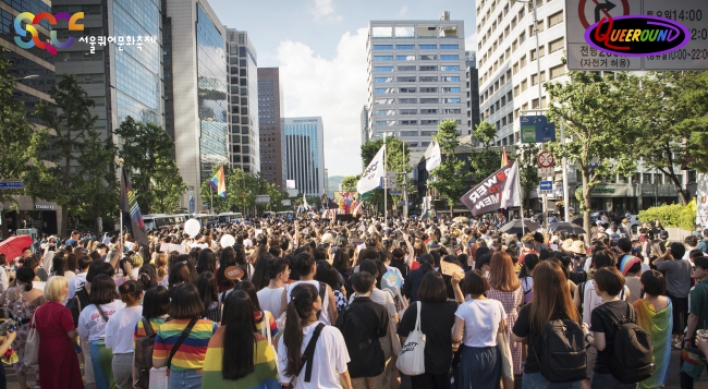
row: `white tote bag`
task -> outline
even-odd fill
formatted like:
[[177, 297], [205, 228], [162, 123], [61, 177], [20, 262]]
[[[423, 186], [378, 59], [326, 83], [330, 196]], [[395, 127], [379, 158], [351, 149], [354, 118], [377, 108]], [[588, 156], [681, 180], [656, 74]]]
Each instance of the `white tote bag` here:
[[[497, 347], [498, 351], [501, 355], [502, 363], [502, 378], [513, 382], [514, 378], [513, 367], [513, 362], [510, 347], [509, 341], [506, 330], [500, 323], [497, 335]], [[502, 318], [504, 313], [502, 309]]]
[[426, 338], [422, 332], [420, 320], [422, 305], [419, 300], [417, 303], [417, 316], [414, 330], [410, 332], [402, 348], [396, 364], [399, 371], [409, 376], [416, 376], [425, 373], [425, 358], [424, 353]]
[[169, 379], [168, 370], [166, 366], [157, 369], [153, 367], [150, 370], [149, 389], [169, 389]]
[[30, 330], [28, 334], [25, 346], [23, 364], [28, 367], [38, 364], [39, 348], [40, 339], [38, 330], [36, 329], [36, 325], [35, 320], [36, 310], [31, 319], [31, 323]]

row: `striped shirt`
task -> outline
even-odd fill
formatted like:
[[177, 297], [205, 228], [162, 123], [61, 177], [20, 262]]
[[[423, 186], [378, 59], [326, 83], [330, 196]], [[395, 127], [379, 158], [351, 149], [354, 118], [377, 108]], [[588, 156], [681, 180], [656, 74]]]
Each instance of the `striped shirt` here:
[[[202, 369], [207, 348], [209, 341], [218, 328], [216, 324], [210, 320], [198, 320], [185, 340], [175, 354], [169, 367], [173, 371], [200, 370]], [[185, 328], [189, 323], [191, 319], [174, 319], [165, 323], [158, 328], [154, 346], [153, 359], [167, 361], [173, 346], [180, 337]]]
[[[263, 336], [267, 336], [267, 332], [263, 326], [265, 322], [261, 318], [263, 313], [267, 311], [258, 311], [254, 313], [254, 318], [256, 322], [256, 327], [258, 332]], [[278, 334], [278, 330], [276, 322], [273, 315], [269, 311], [267, 314], [270, 326], [271, 336], [273, 338]]]
[[223, 379], [222, 371], [223, 361], [223, 351], [225, 327], [220, 327], [209, 342], [203, 366], [202, 387], [212, 389], [282, 389], [279, 381], [278, 370], [274, 348], [268, 343], [267, 339], [259, 334], [256, 334], [256, 341], [254, 349], [254, 372], [240, 379], [232, 381]]
[[[134, 341], [133, 345], [135, 349], [135, 341], [140, 338], [147, 336], [144, 326], [142, 318], [136, 323], [134, 334]], [[158, 330], [161, 325], [164, 324], [168, 317], [158, 317], [149, 319], [150, 325], [153, 331], [153, 333], [157, 333]]]

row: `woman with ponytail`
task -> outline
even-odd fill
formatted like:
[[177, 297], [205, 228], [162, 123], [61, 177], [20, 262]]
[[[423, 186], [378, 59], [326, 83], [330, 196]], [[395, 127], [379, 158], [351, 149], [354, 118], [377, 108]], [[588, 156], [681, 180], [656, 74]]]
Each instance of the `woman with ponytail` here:
[[[310, 284], [302, 283], [294, 287], [291, 293], [292, 299], [287, 305], [287, 317], [284, 333], [278, 344], [278, 352], [280, 380], [282, 385], [292, 384], [295, 389], [340, 388], [351, 389], [352, 387], [347, 365], [350, 359], [344, 339], [340, 331], [335, 327], [322, 325], [318, 320], [317, 315], [322, 309], [322, 304], [317, 288]], [[313, 352], [306, 363], [303, 359], [303, 355], [310, 348]], [[314, 336], [314, 343], [310, 346]]]
[[132, 375], [134, 348], [134, 330], [137, 323], [143, 317], [143, 308], [141, 305], [143, 298], [143, 292], [144, 288], [142, 282], [130, 280], [120, 285], [118, 289], [121, 300], [126, 306], [111, 316], [106, 325], [106, 331], [105, 344], [106, 348], [111, 349], [113, 355], [112, 362], [112, 369], [115, 386], [119, 389], [132, 389], [133, 385], [133, 379]]
[[35, 278], [35, 271], [29, 266], [23, 266], [16, 271], [16, 286], [8, 289], [4, 306], [6, 317], [12, 317], [17, 323], [17, 336], [11, 347], [18, 353], [18, 361], [13, 364], [14, 369], [17, 375], [17, 379], [21, 388], [28, 388], [27, 379], [27, 374], [35, 374], [36, 369], [36, 365], [28, 367], [23, 364], [25, 346], [30, 329], [30, 322], [35, 310], [46, 301], [42, 290], [33, 287], [33, 281]]

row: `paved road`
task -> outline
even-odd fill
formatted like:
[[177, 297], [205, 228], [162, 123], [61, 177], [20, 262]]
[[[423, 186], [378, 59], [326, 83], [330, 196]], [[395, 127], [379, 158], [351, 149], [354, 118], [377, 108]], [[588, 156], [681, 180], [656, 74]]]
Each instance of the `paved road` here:
[[[671, 357], [671, 369], [668, 382], [664, 389], [680, 389], [679, 378], [679, 364], [680, 354], [678, 350], [673, 350]], [[8, 384], [7, 389], [22, 389], [17, 382], [15, 374], [13, 369], [10, 367], [6, 368]], [[700, 381], [695, 383], [695, 389], [708, 389], [708, 374], [703, 374]], [[32, 377], [27, 381], [31, 389], [34, 382], [34, 377]]]

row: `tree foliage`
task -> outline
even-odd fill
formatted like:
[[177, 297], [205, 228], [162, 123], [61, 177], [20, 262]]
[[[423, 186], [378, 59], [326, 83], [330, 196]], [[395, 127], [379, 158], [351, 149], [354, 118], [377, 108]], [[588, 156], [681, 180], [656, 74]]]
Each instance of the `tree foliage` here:
[[352, 192], [356, 192], [357, 190], [357, 183], [359, 179], [360, 176], [346, 176], [342, 181], [342, 187], [343, 191]]
[[484, 120], [472, 131], [475, 139], [484, 146], [484, 150], [474, 149], [469, 157], [470, 171], [469, 177], [474, 184], [480, 182], [498, 170], [501, 165], [501, 153], [491, 150], [490, 151], [491, 143], [497, 136], [497, 127]]
[[174, 158], [174, 141], [160, 126], [154, 123], [137, 122], [131, 117], [127, 117], [114, 132], [121, 139], [122, 147], [118, 154], [124, 161], [124, 167], [131, 175], [132, 185], [139, 205], [143, 214], [160, 213], [175, 213], [179, 208], [180, 200], [186, 189], [186, 185], [183, 181]]
[[687, 73], [692, 85], [689, 88], [682, 91], [681, 96], [689, 110], [690, 114], [676, 126], [679, 132], [689, 134], [687, 138], [688, 143], [687, 146], [688, 167], [696, 170], [700, 172], [708, 173], [708, 72], [700, 73]]
[[538, 173], [537, 157], [540, 151], [539, 147], [535, 144], [523, 144], [516, 158], [519, 167], [520, 175], [520, 181], [523, 192], [523, 201], [529, 205], [531, 192], [538, 187], [540, 180]]
[[[386, 139], [387, 150], [386, 155], [386, 171], [390, 171], [401, 172], [404, 168], [406, 175], [412, 170], [410, 166], [410, 151], [407, 143], [400, 140], [392, 136], [387, 136]], [[383, 138], [372, 141], [368, 141], [361, 146], [361, 157], [366, 167], [376, 155], [383, 145]], [[370, 192], [365, 203], [378, 208], [384, 205], [383, 189], [377, 189]], [[403, 195], [391, 195], [389, 192], [387, 201], [390, 207], [401, 201]], [[397, 174], [397, 185], [402, 188], [403, 182], [403, 175]], [[353, 190], [356, 191], [356, 182], [354, 182]]]
[[548, 144], [550, 151], [559, 159], [564, 157], [575, 165], [582, 175], [582, 197], [581, 208], [584, 213], [584, 229], [590, 231], [590, 220], [589, 216], [593, 188], [600, 183], [602, 177], [609, 177], [616, 174], [629, 175], [636, 169], [636, 161], [633, 156], [633, 147], [640, 125], [634, 102], [627, 98], [639, 88], [639, 78], [625, 73], [612, 73], [570, 72], [572, 82], [564, 83], [546, 83], [545, 86], [550, 96], [548, 115], [552, 122], [565, 125], [565, 135], [571, 140], [563, 144], [556, 142]]
[[438, 132], [435, 136], [435, 140], [439, 143], [441, 150], [442, 160], [439, 166], [429, 173], [436, 178], [428, 181], [428, 186], [436, 191], [439, 195], [445, 199], [451, 211], [468, 188], [466, 186], [464, 182], [470, 177], [470, 172], [465, 169], [465, 163], [462, 159], [455, 158], [455, 150], [459, 145], [457, 129], [457, 123], [453, 120], [446, 120], [439, 125]]
[[496, 138], [497, 134], [497, 128], [486, 120], [484, 120], [473, 129], [473, 135], [476, 140], [484, 145], [487, 150], [490, 146], [492, 141]]
[[[211, 176], [204, 181], [200, 187], [200, 194], [205, 206], [217, 213], [229, 212], [241, 212], [246, 214], [255, 208], [260, 213], [267, 210], [274, 211], [279, 211], [283, 209], [282, 200], [288, 198], [287, 193], [279, 192], [274, 184], [268, 182], [261, 177], [260, 174], [249, 174], [238, 168], [233, 169], [224, 165], [224, 169], [226, 188], [226, 197], [222, 198], [208, 184]], [[256, 195], [269, 195], [271, 201], [266, 204], [256, 204]], [[222, 167], [215, 165], [212, 169], [212, 177]]]

